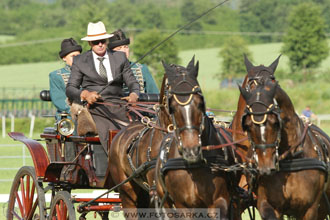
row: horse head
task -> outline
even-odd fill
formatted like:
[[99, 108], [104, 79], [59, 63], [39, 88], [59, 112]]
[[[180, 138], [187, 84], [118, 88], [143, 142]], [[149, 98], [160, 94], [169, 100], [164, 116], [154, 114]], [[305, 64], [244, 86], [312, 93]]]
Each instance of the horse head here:
[[242, 117], [242, 129], [247, 132], [252, 149], [254, 158], [258, 169], [261, 175], [269, 175], [271, 172], [276, 170], [278, 163], [278, 149], [281, 137], [281, 131], [282, 121], [280, 115], [280, 110], [276, 101], [275, 96], [276, 90], [279, 84], [269, 79], [262, 83], [258, 83], [253, 90], [248, 90], [239, 86], [241, 94], [246, 102], [245, 114]]
[[263, 65], [255, 66], [249, 61], [246, 55], [244, 56], [246, 69], [248, 73], [247, 76], [247, 83], [246, 87], [249, 89], [253, 89], [256, 85], [264, 83], [266, 80], [270, 79], [275, 82], [275, 78], [274, 74], [281, 56], [280, 54], [277, 59], [269, 66], [268, 67]]
[[195, 65], [194, 56], [187, 67], [172, 64], [170, 65], [163, 63], [165, 69], [165, 73], [168, 80], [167, 85], [167, 90], [166, 101], [172, 121], [173, 127], [169, 129], [174, 131], [174, 135], [178, 142], [178, 150], [181, 156], [186, 160], [190, 162], [196, 162], [202, 159], [201, 136], [204, 126], [205, 107], [201, 89], [197, 80], [198, 70], [198, 60]]

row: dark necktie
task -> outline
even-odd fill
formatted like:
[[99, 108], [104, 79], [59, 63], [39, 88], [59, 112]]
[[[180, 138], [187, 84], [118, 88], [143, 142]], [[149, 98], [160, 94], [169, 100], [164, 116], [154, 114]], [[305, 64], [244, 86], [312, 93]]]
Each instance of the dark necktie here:
[[103, 60], [106, 58], [102, 57], [101, 57], [96, 58], [100, 61], [99, 68], [99, 73], [101, 77], [107, 80], [107, 74], [106, 69], [103, 63]]

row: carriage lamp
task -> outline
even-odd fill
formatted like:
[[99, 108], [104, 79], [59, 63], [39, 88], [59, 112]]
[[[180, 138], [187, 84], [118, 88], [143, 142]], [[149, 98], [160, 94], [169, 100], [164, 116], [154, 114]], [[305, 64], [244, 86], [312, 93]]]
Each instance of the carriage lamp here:
[[68, 136], [72, 134], [73, 134], [75, 127], [75, 126], [72, 120], [68, 119], [69, 118], [64, 118], [59, 121], [57, 125], [57, 129], [60, 134], [64, 136]]

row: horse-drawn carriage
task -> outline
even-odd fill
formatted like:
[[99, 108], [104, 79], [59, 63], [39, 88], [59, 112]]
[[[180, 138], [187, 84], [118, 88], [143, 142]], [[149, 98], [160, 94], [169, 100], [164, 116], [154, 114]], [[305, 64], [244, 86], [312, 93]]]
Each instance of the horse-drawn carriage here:
[[[313, 220], [319, 210], [325, 217], [329, 211], [326, 196], [321, 201], [321, 196], [330, 193], [330, 185], [327, 181], [328, 177], [330, 138], [320, 130], [311, 127], [311, 133], [301, 132], [302, 125], [290, 124], [290, 131], [297, 131], [292, 141], [295, 145], [288, 150], [287, 139], [292, 139], [292, 134], [278, 135], [286, 132], [281, 130], [290, 122], [287, 117], [288, 97], [283, 98], [282, 90], [277, 89], [273, 76], [278, 60], [269, 67], [255, 67], [247, 62], [248, 75], [241, 89], [241, 95], [231, 129], [215, 127], [207, 116], [203, 96], [197, 80], [198, 67], [193, 60], [185, 67], [164, 64], [165, 74], [158, 103], [152, 106], [155, 116], [153, 121], [137, 112], [144, 110], [140, 106], [134, 110], [142, 119], [142, 123], [136, 121], [120, 131], [110, 131], [109, 154], [107, 158], [97, 136], [73, 136], [73, 123], [65, 117], [57, 124], [56, 128], [46, 128], [41, 136], [46, 142], [48, 154], [39, 142], [26, 138], [23, 134], [14, 132], [9, 135], [14, 139], [22, 142], [29, 148], [35, 167], [21, 167], [14, 180], [9, 200], [8, 219], [75, 219], [76, 212], [73, 204], [78, 203], [77, 211], [81, 213], [80, 219], [84, 219], [89, 210], [100, 214], [103, 219], [108, 219], [108, 211], [117, 211], [123, 208], [137, 209], [150, 207], [151, 200], [158, 211], [163, 207], [180, 212], [192, 208], [218, 209], [219, 219], [239, 219], [243, 208], [256, 205], [252, 192], [257, 193], [257, 206], [262, 217], [266, 219], [280, 218], [285, 214]], [[96, 189], [117, 189], [121, 198], [82, 198], [72, 197], [70, 193], [72, 189]], [[293, 180], [297, 177], [302, 180], [310, 173], [314, 175], [308, 181], [312, 180], [319, 185], [303, 193], [294, 193], [296, 185]], [[247, 179], [249, 190], [248, 194], [238, 186], [243, 172]], [[298, 204], [291, 200], [287, 192], [293, 193]], [[45, 199], [47, 191], [51, 196], [51, 203], [47, 203]], [[293, 110], [291, 118], [300, 123]], [[275, 205], [284, 201], [283, 208]], [[147, 102], [141, 102], [142, 107], [148, 106]], [[271, 191], [276, 186], [280, 191]], [[302, 200], [307, 205], [300, 205]], [[311, 195], [316, 197], [307, 199]]]
[[[186, 159], [191, 165], [195, 161], [205, 163], [202, 155], [201, 142], [209, 141], [209, 132], [202, 134], [204, 130], [209, 131], [209, 126], [205, 128], [205, 104], [197, 80], [198, 65], [194, 65], [194, 58], [187, 68], [174, 65], [166, 68], [170, 72], [164, 79], [161, 95], [155, 98], [159, 101], [157, 105], [152, 104], [157, 117], [153, 121], [138, 113], [142, 108], [131, 109], [142, 117], [142, 123], [136, 122], [121, 131], [114, 130], [110, 131], [109, 146], [109, 159], [101, 146], [98, 136], [80, 136], [74, 135], [74, 124], [64, 113], [61, 119], [54, 128], [46, 128], [40, 136], [46, 143], [46, 150], [38, 141], [27, 138], [22, 133], [14, 132], [8, 133], [13, 139], [24, 143], [29, 150], [33, 160], [34, 167], [22, 167], [18, 172], [13, 182], [8, 206], [7, 219], [75, 219], [77, 214], [73, 204], [79, 203], [76, 210], [81, 214], [79, 219], [84, 219], [89, 211], [94, 211], [101, 215], [103, 219], [108, 219], [108, 213], [113, 210], [119, 211], [122, 206], [129, 208], [134, 207], [149, 207], [150, 196], [148, 191], [147, 200], [143, 200], [144, 196], [138, 192], [137, 188], [150, 189], [155, 182], [154, 172], [150, 181], [145, 177], [141, 187], [138, 180], [133, 183], [132, 178], [137, 175], [141, 176], [156, 167], [156, 160], [161, 146], [170, 151], [165, 152], [166, 161], [161, 161], [160, 165], [165, 172], [170, 175], [178, 169], [183, 169], [187, 166]], [[121, 199], [117, 198], [79, 198], [71, 196], [71, 191], [75, 189], [109, 189], [114, 186], [119, 190]], [[179, 142], [180, 148], [173, 148], [175, 155], [179, 150], [179, 154], [186, 158], [184, 161], [175, 160], [181, 164], [177, 169], [177, 164], [172, 162], [170, 146], [176, 146]], [[185, 113], [189, 118], [183, 119], [176, 116], [188, 104], [195, 108], [195, 114]], [[191, 138], [188, 149], [186, 139], [181, 140], [180, 136], [187, 131], [197, 133]], [[225, 189], [225, 195], [224, 206], [222, 215], [227, 215], [227, 211], [230, 201], [230, 196]], [[214, 181], [208, 167], [203, 166], [198, 172], [202, 171], [210, 177], [209, 182]], [[166, 206], [174, 205], [173, 201], [168, 200], [174, 196], [166, 197], [166, 191], [162, 203]], [[209, 192], [214, 192], [223, 184], [224, 176], [219, 176], [220, 184]], [[146, 100], [140, 100], [144, 110], [150, 100], [148, 95]], [[222, 192], [213, 199], [206, 198], [207, 202], [212, 204]], [[47, 93], [42, 95], [44, 100], [49, 100]], [[226, 153], [226, 157], [232, 158], [232, 153]], [[121, 164], [127, 164], [124, 168], [120, 167]], [[189, 120], [189, 124], [185, 124], [185, 120]], [[50, 202], [45, 201], [50, 196]], [[124, 139], [128, 143], [121, 143]], [[137, 147], [142, 144], [146, 147]], [[176, 104], [176, 109], [171, 109]], [[178, 139], [174, 138], [176, 133]], [[115, 136], [119, 138], [114, 141]], [[188, 100], [184, 100], [187, 95]], [[197, 141], [197, 145], [193, 144]]]
[[[38, 140], [33, 140], [26, 137], [20, 132], [9, 132], [10, 137], [25, 144], [31, 155], [34, 166], [24, 166], [17, 172], [12, 185], [8, 206], [7, 219], [55, 219], [72, 219], [76, 219], [76, 211], [74, 208], [74, 204], [78, 203], [82, 204], [90, 201], [94, 198], [80, 198], [71, 196], [71, 190], [76, 189], [107, 189], [113, 186], [108, 170], [108, 160], [107, 155], [99, 141], [99, 137], [94, 135], [86, 135], [82, 136], [74, 135], [75, 129], [75, 123], [69, 118], [67, 113], [63, 113], [61, 120], [55, 123], [55, 127], [46, 127]], [[85, 215], [89, 212], [94, 211], [100, 214], [102, 218], [106, 218], [108, 212], [114, 210], [119, 211], [121, 208], [121, 200], [117, 196], [107, 198], [99, 198], [84, 206], [80, 206], [77, 210], [81, 214], [80, 219], [84, 219]], [[148, 102], [153, 101], [158, 99], [158, 95], [143, 95], [140, 96], [140, 100]], [[50, 101], [49, 91], [43, 90], [40, 94], [42, 101]], [[109, 130], [109, 146], [114, 137], [118, 132], [118, 130]], [[46, 141], [46, 149], [38, 141]]]

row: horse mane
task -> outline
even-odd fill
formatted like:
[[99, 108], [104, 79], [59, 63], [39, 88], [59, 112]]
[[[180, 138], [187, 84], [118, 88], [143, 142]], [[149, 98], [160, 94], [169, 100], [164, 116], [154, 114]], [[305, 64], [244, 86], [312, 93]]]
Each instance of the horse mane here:
[[290, 98], [286, 92], [278, 85], [276, 90], [275, 97], [275, 98], [278, 103], [280, 108], [282, 109], [286, 109], [288, 111], [290, 110], [294, 112], [295, 114], [295, 109], [293, 104]]
[[165, 104], [163, 103], [164, 101], [165, 89], [167, 78], [166, 74], [165, 73], [162, 81], [159, 99], [159, 104]]

